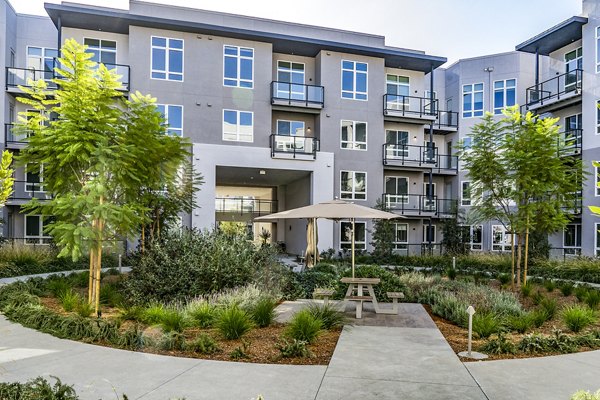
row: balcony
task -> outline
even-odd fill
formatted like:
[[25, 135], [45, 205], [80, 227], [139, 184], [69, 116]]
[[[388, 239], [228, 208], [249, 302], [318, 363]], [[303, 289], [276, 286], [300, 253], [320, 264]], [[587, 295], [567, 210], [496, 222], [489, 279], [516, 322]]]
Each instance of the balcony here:
[[422, 97], [408, 96], [392, 94], [385, 94], [383, 98], [383, 112], [385, 120], [423, 124], [429, 123], [436, 120], [438, 116], [438, 100]]
[[438, 148], [432, 148], [425, 146], [407, 145], [387, 143], [383, 145], [383, 165], [389, 167], [402, 167], [431, 169], [440, 174], [448, 174], [452, 175], [457, 174], [458, 168], [458, 156], [438, 154]]
[[576, 69], [557, 76], [530, 87], [526, 91], [526, 108], [529, 110], [542, 110], [546, 112], [563, 108], [581, 101], [583, 71], [580, 69]]
[[52, 198], [51, 194], [45, 191], [44, 188], [43, 183], [38, 182], [22, 181], [14, 181], [13, 190], [9, 197], [7, 201], [7, 205], [20, 205], [25, 203], [33, 199], [44, 200], [48, 200]]
[[314, 113], [319, 113], [324, 107], [324, 87], [320, 86], [274, 81], [271, 84], [271, 103], [274, 109]]
[[458, 126], [459, 116], [458, 112], [437, 110], [437, 119], [433, 122], [434, 133], [438, 133], [445, 134], [459, 131], [458, 130]]
[[221, 197], [215, 198], [215, 209], [216, 213], [228, 214], [247, 215], [253, 217], [271, 214], [277, 212], [277, 200], [264, 200], [251, 198], [243, 196], [236, 196], [234, 197]]
[[281, 135], [271, 134], [270, 138], [271, 158], [281, 158], [307, 160], [315, 160], [320, 147], [320, 142], [318, 139], [310, 137]]
[[582, 129], [571, 129], [573, 130], [565, 131], [560, 133], [559, 144], [559, 156], [570, 156], [581, 155], [582, 149]]
[[421, 217], [426, 217], [449, 218], [455, 217], [457, 213], [458, 203], [456, 199], [442, 199], [435, 195], [429, 196], [422, 194], [386, 194], [383, 194], [383, 202], [388, 210], [395, 213], [406, 216]]
[[[34, 68], [26, 68], [6, 67], [6, 91], [13, 93], [23, 93], [19, 88], [19, 86], [26, 87], [31, 87], [31, 82], [36, 81], [41, 79], [45, 80], [48, 85], [48, 89], [52, 90], [57, 88], [57, 84], [51, 81], [57, 77], [54, 71], [33, 69]], [[112, 64], [104, 64], [108, 69], [113, 70], [120, 76], [119, 81], [122, 85], [117, 90], [125, 92], [128, 92], [130, 88], [130, 65]]]
[[25, 147], [27, 143], [27, 138], [28, 134], [23, 132], [17, 133], [16, 130], [15, 125], [11, 123], [5, 123], [5, 130], [4, 141], [6, 149], [21, 149]]
[[583, 192], [579, 191], [577, 192], [572, 194], [571, 198], [569, 199], [569, 203], [570, 205], [563, 207], [563, 212], [564, 212], [571, 215], [580, 215], [582, 212], [583, 205], [582, 204], [582, 193]]

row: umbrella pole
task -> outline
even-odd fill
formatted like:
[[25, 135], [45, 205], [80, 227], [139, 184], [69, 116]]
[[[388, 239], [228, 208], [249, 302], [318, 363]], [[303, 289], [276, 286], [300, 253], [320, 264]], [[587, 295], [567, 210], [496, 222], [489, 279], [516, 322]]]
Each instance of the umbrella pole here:
[[356, 277], [355, 276], [355, 220], [353, 217], [351, 220], [352, 225], [351, 240], [351, 258], [352, 274], [352, 278]]
[[314, 218], [313, 221], [313, 261], [314, 259], [313, 265], [316, 265], [317, 261], [317, 233], [316, 235], [317, 229], [317, 218]]

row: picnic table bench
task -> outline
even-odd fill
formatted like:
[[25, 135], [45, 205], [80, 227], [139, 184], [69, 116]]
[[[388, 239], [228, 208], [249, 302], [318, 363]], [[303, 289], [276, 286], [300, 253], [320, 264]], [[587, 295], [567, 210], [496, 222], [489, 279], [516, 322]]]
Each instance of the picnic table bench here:
[[321, 288], [315, 288], [315, 289], [313, 293], [313, 298], [322, 297], [324, 300], [324, 305], [326, 306], [328, 305], [329, 297], [333, 296], [335, 292], [335, 291], [331, 289]]
[[340, 282], [350, 285], [349, 286], [345, 296], [345, 300], [356, 302], [356, 319], [362, 319], [363, 302], [368, 302], [372, 303], [376, 313], [385, 314], [398, 314], [398, 299], [403, 299], [405, 295], [401, 292], [387, 292], [386, 294], [388, 298], [392, 299], [393, 304], [391, 309], [380, 307], [374, 291], [374, 286], [380, 283], [380, 278], [357, 278], [343, 277]]

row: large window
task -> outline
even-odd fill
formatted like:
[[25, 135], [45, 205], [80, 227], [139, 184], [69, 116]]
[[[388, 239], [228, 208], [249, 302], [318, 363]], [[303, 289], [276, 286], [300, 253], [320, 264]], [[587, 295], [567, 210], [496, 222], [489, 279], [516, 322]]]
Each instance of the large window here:
[[158, 110], [162, 115], [167, 125], [167, 134], [173, 136], [183, 136], [183, 106], [179, 105], [161, 104], [157, 105]]
[[28, 69], [32, 70], [26, 78], [36, 80], [40, 79], [49, 80], [54, 77], [54, 66], [56, 57], [58, 57], [58, 51], [55, 49], [29, 46], [27, 49], [27, 60], [26, 64]]
[[401, 252], [399, 253], [407, 255], [408, 247], [408, 224], [404, 223], [394, 223], [394, 234], [393, 249]]
[[463, 85], [463, 118], [478, 117], [483, 116], [484, 102], [484, 94], [483, 83], [477, 83], [475, 84], [471, 84]]
[[503, 225], [492, 225], [492, 251], [510, 251], [513, 242], [510, 234], [507, 230]]
[[581, 224], [568, 224], [563, 232], [563, 245], [565, 254], [575, 255], [579, 255], [581, 251], [581, 246], [582, 228]]
[[117, 46], [115, 41], [88, 38], [84, 38], [84, 44], [88, 47], [87, 52], [94, 54], [91, 60], [97, 63], [102, 63], [106, 65], [112, 65], [116, 64]]
[[595, 33], [596, 43], [596, 73], [600, 73], [600, 26], [595, 28], [596, 35]]
[[51, 222], [49, 218], [38, 215], [25, 215], [25, 238], [26, 244], [48, 244], [51, 238], [44, 230], [49, 222]]
[[[340, 249], [351, 249], [352, 243], [352, 222], [340, 222]], [[358, 250], [366, 250], [366, 222], [355, 222], [355, 229], [354, 233], [355, 249]]]
[[151, 79], [156, 79], [178, 81], [183, 81], [184, 63], [184, 41], [181, 39], [177, 39], [153, 36], [151, 39], [152, 49]]
[[277, 120], [277, 135], [290, 136], [298, 136], [303, 137], [305, 130], [305, 122], [301, 121], [281, 120]]
[[403, 109], [409, 106], [410, 86], [410, 82], [409, 77], [401, 76], [393, 74], [386, 74], [386, 89], [387, 99], [386, 108], [397, 109]]
[[358, 100], [368, 100], [367, 90], [368, 84], [367, 85], [368, 75], [368, 65], [367, 63], [344, 60], [342, 62], [342, 91], [341, 96], [344, 98]]
[[304, 86], [305, 80], [305, 64], [301, 63], [279, 60], [277, 64], [277, 98], [287, 98], [297, 100], [306, 100], [305, 90]]
[[401, 204], [409, 204], [409, 179], [406, 177], [393, 176], [389, 176], [385, 178], [386, 207], [390, 208], [394, 208]]
[[[594, 167], [595, 177], [595, 196], [600, 196], [600, 168], [596, 166]], [[600, 161], [596, 161], [596, 163], [600, 163]]]
[[409, 133], [406, 131], [386, 130], [386, 158], [405, 158], [409, 156], [409, 146], [408, 148], [409, 140]]
[[596, 104], [597, 120], [597, 124], [596, 135], [599, 135], [600, 133], [600, 100], [597, 100]]
[[[303, 151], [309, 149], [305, 149], [306, 142], [303, 138], [305, 134], [305, 124], [303, 121], [281, 120], [277, 120], [277, 136], [275, 139], [275, 145], [278, 151]], [[301, 139], [296, 139], [297, 137]]]
[[44, 192], [43, 181], [43, 165], [35, 164], [27, 164], [25, 171], [25, 191], [30, 192]]
[[600, 223], [595, 223], [595, 255], [596, 257], [600, 257]]
[[475, 251], [479, 251], [483, 249], [483, 237], [482, 233], [483, 229], [482, 225], [473, 225], [469, 227], [470, 243], [470, 249]]
[[230, 110], [225, 109], [223, 112], [223, 140], [229, 141], [252, 142], [253, 140], [253, 113], [244, 111]]
[[469, 181], [462, 181], [461, 184], [461, 206], [471, 206], [471, 182]]
[[367, 150], [367, 122], [362, 122], [342, 120], [341, 123], [341, 149], [358, 150]]
[[426, 225], [423, 225], [423, 243], [436, 243], [436, 225], [433, 225], [429, 226], [428, 224], [424, 224]]
[[253, 79], [254, 73], [253, 69], [254, 55], [254, 49], [252, 48], [224, 45], [224, 86], [228, 86], [246, 88], [253, 88]]
[[347, 171], [341, 171], [340, 190], [340, 198], [352, 200], [366, 200], [367, 196], [367, 172]]
[[582, 77], [576, 70], [583, 70], [583, 62], [582, 47], [576, 49], [565, 54], [565, 71], [566, 73], [565, 78], [564, 87], [565, 93], [576, 89], [580, 85]]
[[506, 107], [514, 106], [516, 103], [516, 79], [510, 79], [506, 80], [494, 81], [494, 114], [501, 114], [503, 109]]

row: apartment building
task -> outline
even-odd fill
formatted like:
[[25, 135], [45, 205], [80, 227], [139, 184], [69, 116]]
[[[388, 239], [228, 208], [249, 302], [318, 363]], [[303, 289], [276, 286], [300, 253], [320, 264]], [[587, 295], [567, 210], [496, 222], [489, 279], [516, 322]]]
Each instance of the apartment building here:
[[[486, 111], [498, 114], [505, 105], [526, 104], [531, 109], [529, 88], [545, 79], [535, 72], [554, 67], [552, 51], [535, 55], [523, 47], [520, 51], [462, 60], [445, 69], [439, 68], [447, 59], [415, 50], [389, 47], [382, 36], [130, 0], [128, 11], [71, 3], [45, 4], [49, 19], [16, 14], [6, 0], [0, 0], [0, 55], [4, 54], [6, 70], [1, 108], [5, 123], [4, 147], [17, 153], [27, 143], [10, 130], [18, 112], [26, 109], [15, 100], [29, 79], [51, 79], [53, 62], [60, 44], [71, 37], [88, 46], [96, 61], [105, 63], [120, 74], [124, 96], [133, 91], [153, 94], [169, 126], [169, 134], [188, 137], [193, 144], [193, 164], [206, 180], [197, 196], [198, 208], [181, 218], [183, 226], [209, 228], [229, 223], [242, 224], [255, 239], [265, 230], [290, 253], [301, 254], [306, 246], [306, 221], [282, 220], [272, 223], [252, 223], [257, 216], [329, 200], [336, 197], [370, 207], [380, 202], [403, 217], [395, 225], [395, 249], [401, 255], [440, 251], [442, 221], [455, 217], [458, 205], [467, 213], [473, 202], [468, 197], [468, 179], [455, 154], [457, 144]], [[14, 193], [4, 210], [4, 236], [42, 245], [50, 240], [43, 232], [45, 218], [20, 214], [20, 206], [34, 196], [44, 200], [43, 173], [33, 174], [17, 170]], [[473, 251], [507, 251], [510, 241], [500, 224], [492, 222], [471, 227]], [[319, 248], [339, 251], [350, 247], [349, 223], [319, 220]], [[358, 221], [355, 236], [358, 249], [371, 250], [372, 221]], [[581, 254], [588, 254], [593, 244], [582, 241]], [[584, 158], [592, 141], [582, 137]], [[589, 192], [594, 196], [592, 188], [583, 189], [584, 206]]]

